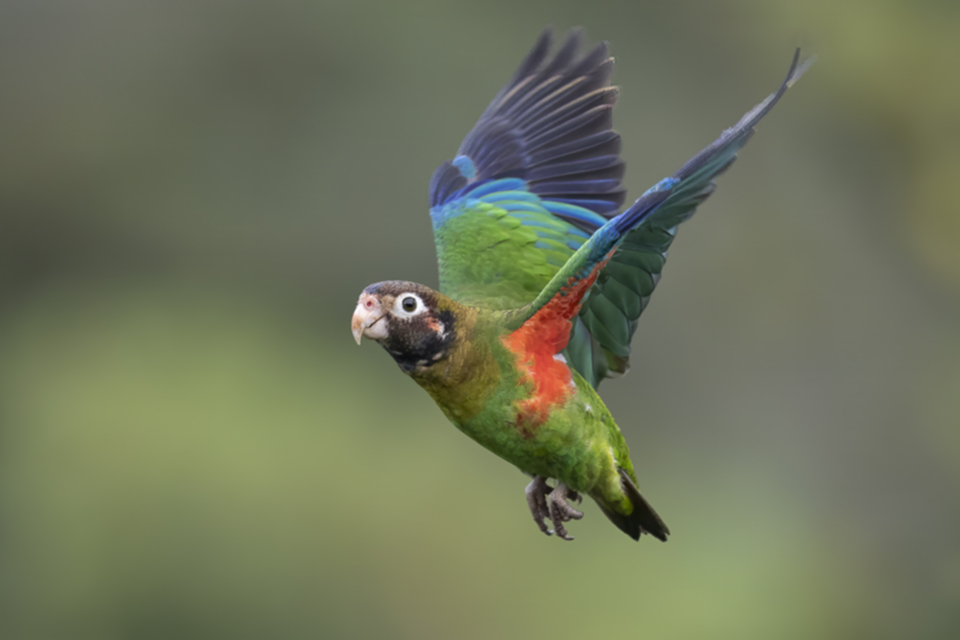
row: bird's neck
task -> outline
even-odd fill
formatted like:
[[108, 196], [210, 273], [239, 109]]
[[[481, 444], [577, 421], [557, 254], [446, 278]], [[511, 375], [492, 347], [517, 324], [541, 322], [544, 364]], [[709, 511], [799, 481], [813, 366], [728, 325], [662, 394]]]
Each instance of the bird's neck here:
[[500, 381], [500, 367], [491, 346], [499, 332], [495, 322], [475, 309], [470, 309], [470, 313], [459, 319], [457, 338], [448, 355], [442, 360], [428, 367], [423, 367], [411, 372], [411, 377], [427, 391], [448, 418], [457, 425], [461, 425], [482, 411], [489, 397], [496, 389]]

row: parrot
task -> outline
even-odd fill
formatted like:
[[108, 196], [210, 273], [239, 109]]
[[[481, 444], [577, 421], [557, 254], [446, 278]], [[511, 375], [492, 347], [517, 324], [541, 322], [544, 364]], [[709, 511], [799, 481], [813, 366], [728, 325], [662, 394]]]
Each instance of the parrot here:
[[364, 337], [380, 344], [402, 370], [429, 394], [449, 421], [470, 438], [532, 478], [525, 489], [526, 504], [541, 533], [572, 541], [567, 524], [584, 516], [576, 507], [587, 494], [613, 524], [636, 541], [645, 533], [666, 542], [670, 530], [641, 493], [627, 443], [597, 390], [601, 380], [622, 375], [628, 370], [632, 336], [660, 276], [679, 225], [716, 189], [714, 179], [731, 165], [757, 125], [812, 63], [795, 52], [786, 78], [775, 91], [670, 176], [661, 180], [620, 213], [626, 197], [619, 134], [612, 129], [612, 111], [619, 89], [609, 83], [614, 62], [604, 41], [580, 56], [584, 30], [573, 29], [551, 57], [552, 30], [547, 28], [462, 142], [456, 156], [437, 167], [429, 183], [429, 208], [439, 265], [439, 289], [399, 280], [377, 282], [362, 289], [350, 326], [358, 346]]

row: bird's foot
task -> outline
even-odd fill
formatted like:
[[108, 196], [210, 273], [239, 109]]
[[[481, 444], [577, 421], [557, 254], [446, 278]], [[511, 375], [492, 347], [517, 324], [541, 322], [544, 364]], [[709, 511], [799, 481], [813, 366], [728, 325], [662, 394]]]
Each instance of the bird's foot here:
[[535, 521], [542, 532], [547, 535], [553, 535], [544, 522], [544, 519], [550, 518], [549, 508], [546, 501], [546, 496], [550, 494], [552, 489], [546, 482], [545, 478], [541, 476], [535, 476], [525, 489], [525, 493], [530, 511]]
[[[525, 492], [529, 508], [534, 519], [541, 531], [547, 535], [555, 534], [566, 541], [575, 539], [568, 535], [563, 523], [572, 520], [580, 520], [584, 514], [570, 506], [567, 500], [576, 500], [579, 505], [583, 498], [575, 491], [561, 483], [554, 489], [548, 485], [545, 478], [541, 476], [536, 476], [526, 488]], [[545, 522], [548, 518], [553, 524], [555, 530], [549, 530]]]
[[573, 536], [568, 535], [563, 523], [572, 520], [578, 520], [583, 517], [583, 513], [570, 506], [567, 501], [569, 499], [576, 499], [579, 503], [582, 499], [577, 492], [570, 490], [561, 482], [546, 498], [549, 508], [550, 517], [554, 525], [555, 531], [557, 536], [566, 540], [574, 540]]

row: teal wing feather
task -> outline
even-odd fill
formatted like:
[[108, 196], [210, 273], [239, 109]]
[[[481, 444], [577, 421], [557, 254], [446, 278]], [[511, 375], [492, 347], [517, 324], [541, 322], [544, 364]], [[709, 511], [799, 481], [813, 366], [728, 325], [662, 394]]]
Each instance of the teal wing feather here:
[[514, 317], [514, 323], [524, 321], [561, 291], [579, 279], [590, 276], [599, 267], [595, 281], [582, 305], [567, 348], [567, 358], [594, 387], [605, 377], [625, 372], [629, 363], [630, 343], [639, 319], [658, 281], [678, 225], [691, 217], [696, 207], [715, 190], [714, 179], [729, 167], [754, 132], [754, 127], [813, 62], [813, 57], [800, 65], [798, 49], [786, 78], [778, 90], [742, 117], [740, 121], [688, 161], [681, 169], [646, 193], [634, 205], [599, 229], [578, 251], [533, 302]]
[[[569, 313], [578, 313], [575, 309], [585, 293], [592, 296], [598, 274], [603, 271], [628, 233], [638, 227], [661, 207], [681, 181], [673, 176], [662, 180], [647, 192], [623, 213], [609, 220], [588, 239], [555, 274], [534, 300], [524, 307], [505, 314], [508, 328], [517, 329], [551, 302], [569, 295], [577, 295], [576, 306], [565, 305]], [[568, 319], [573, 320], [572, 314]]]

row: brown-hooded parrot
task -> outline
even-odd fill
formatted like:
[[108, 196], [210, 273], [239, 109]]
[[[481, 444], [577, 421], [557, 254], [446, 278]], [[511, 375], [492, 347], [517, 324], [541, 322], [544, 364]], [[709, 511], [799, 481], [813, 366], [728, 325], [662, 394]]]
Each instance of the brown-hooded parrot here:
[[635, 540], [645, 532], [665, 542], [669, 529], [640, 493], [626, 442], [596, 389], [601, 380], [626, 372], [637, 321], [657, 284], [676, 230], [715, 189], [714, 178], [728, 168], [762, 119], [813, 60], [799, 64], [799, 49], [782, 86], [669, 177], [659, 182], [618, 215], [625, 198], [619, 135], [611, 129], [611, 113], [618, 91], [608, 83], [614, 63], [604, 42], [578, 58], [582, 34], [575, 29], [552, 58], [548, 56], [552, 34], [544, 32], [506, 86], [497, 94], [461, 145], [455, 158], [440, 165], [430, 181], [429, 200], [439, 264], [439, 291], [409, 281], [383, 281], [364, 288], [351, 321], [357, 344], [364, 337], [377, 341], [434, 400], [448, 419], [469, 437], [534, 478], [525, 489], [528, 507], [541, 531], [571, 541], [564, 523], [584, 515], [568, 503], [588, 494], [614, 524]]

